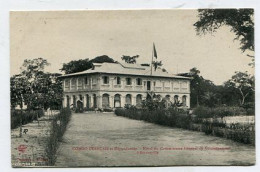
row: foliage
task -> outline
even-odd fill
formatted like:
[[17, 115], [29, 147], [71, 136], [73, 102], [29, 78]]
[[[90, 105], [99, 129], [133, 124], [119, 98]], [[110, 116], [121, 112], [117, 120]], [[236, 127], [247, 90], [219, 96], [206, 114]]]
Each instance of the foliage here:
[[46, 60], [41, 58], [29, 60], [25, 59], [23, 64], [21, 68], [21, 74], [10, 77], [11, 99], [11, 107], [13, 108], [19, 104], [21, 109], [23, 108], [23, 103], [27, 105], [27, 109], [31, 109], [42, 108], [47, 109], [48, 107], [57, 109], [61, 106], [62, 94], [62, 84], [60, 80], [57, 79], [60, 74], [54, 73], [53, 74], [49, 73], [44, 73], [44, 67], [50, 64]]
[[162, 66], [162, 64], [163, 66], [162, 61], [153, 61], [152, 64], [154, 68], [155, 72], [157, 68]]
[[203, 118], [214, 117], [212, 121], [207, 119], [201, 120], [199, 124], [195, 124], [191, 116], [184, 112], [186, 111], [181, 112], [175, 107], [171, 107], [167, 109], [156, 109], [152, 108], [149, 110], [148, 108], [144, 109], [138, 109], [134, 106], [130, 106], [126, 109], [120, 108], [115, 109], [115, 115], [126, 117], [132, 119], [141, 120], [157, 124], [166, 126], [182, 128], [186, 129], [203, 131], [205, 134], [218, 136], [219, 137], [224, 137], [235, 141], [244, 143], [249, 144], [254, 144], [255, 139], [254, 134], [254, 125], [242, 125], [238, 124], [229, 126], [223, 121], [219, 121], [216, 114], [219, 114], [221, 116], [238, 114], [242, 109], [238, 107], [221, 107], [213, 109], [212, 108], [204, 107], [199, 106], [195, 111], [202, 115], [199, 117]]
[[253, 9], [202, 9], [198, 10], [199, 14], [198, 15], [199, 19], [194, 25], [198, 34], [203, 33], [211, 33], [216, 32], [216, 30], [225, 25], [230, 27], [232, 32], [236, 33], [235, 34], [235, 39], [240, 41], [241, 45], [240, 49], [244, 52], [246, 50], [254, 51], [254, 23], [253, 19], [254, 11]]
[[84, 59], [77, 60], [73, 60], [67, 63], [64, 63], [61, 69], [60, 70], [65, 72], [65, 74], [67, 74], [79, 72], [87, 70], [91, 68], [92, 68], [92, 63], [105, 63], [103, 62], [111, 63], [115, 63], [115, 61], [111, 58], [106, 55], [102, 55], [102, 56], [95, 57], [94, 59], [90, 60], [88, 58]]
[[25, 90], [27, 84], [26, 79], [20, 75], [15, 75], [10, 78], [10, 87], [11, 101], [11, 105], [12, 109], [19, 105], [22, 110], [23, 108], [23, 100], [24, 100], [23, 96], [26, 92], [26, 88]]
[[159, 109], [165, 109], [166, 107], [166, 101], [165, 99], [161, 99], [161, 97], [159, 96], [154, 96], [156, 97], [152, 99], [148, 99], [144, 101], [142, 101], [142, 108], [145, 109], [149, 109], [147, 110], [151, 111]]
[[192, 78], [190, 86], [191, 91], [190, 98], [191, 96], [190, 102], [191, 100], [191, 107], [195, 107], [200, 105], [204, 106], [213, 107], [224, 105], [233, 106], [239, 106], [250, 102], [254, 102], [255, 90], [254, 86], [255, 80], [254, 76], [249, 75], [247, 72], [237, 72], [233, 75], [231, 79], [224, 83], [224, 85], [215, 85], [212, 81], [204, 79], [200, 74], [200, 71], [195, 67], [191, 69], [189, 73], [184, 73], [178, 74], [181, 76], [190, 77]]
[[240, 99], [240, 103], [242, 106], [245, 102], [245, 100], [250, 93], [250, 92], [254, 92], [255, 88], [254, 87], [254, 76], [249, 75], [247, 72], [235, 72], [235, 76], [234, 74], [231, 79], [224, 83], [226, 87], [231, 87], [237, 89], [239, 92], [241, 97]]
[[188, 128], [189, 126], [190, 117], [184, 112], [179, 112], [177, 108], [172, 107], [168, 109], [162, 108], [154, 109], [152, 108], [151, 110], [147, 109], [139, 109], [134, 106], [130, 106], [132, 107], [126, 108], [128, 109], [118, 108], [114, 111], [117, 116], [122, 116], [127, 117], [131, 119], [142, 120], [153, 123], [161, 125], [184, 128]]
[[52, 122], [51, 127], [50, 135], [48, 139], [47, 144], [45, 151], [46, 155], [48, 159], [48, 165], [54, 165], [56, 160], [56, 153], [58, 149], [59, 144], [62, 140], [62, 136], [63, 136], [67, 128], [67, 126], [71, 118], [71, 112], [69, 108], [63, 108], [65, 109], [61, 109], [59, 114], [54, 118]]
[[195, 114], [197, 118], [215, 118], [220, 117], [222, 118], [226, 116], [233, 116], [244, 115], [246, 114], [246, 110], [244, 108], [240, 107], [232, 107], [224, 106], [212, 108], [202, 106], [198, 106], [198, 107], [194, 109], [194, 114]]
[[179, 74], [180, 76], [191, 77], [192, 79], [190, 85], [191, 93], [190, 98], [191, 102], [191, 107], [194, 107], [199, 105], [203, 105], [207, 104], [209, 106], [213, 106], [218, 103], [216, 102], [219, 100], [215, 99], [218, 95], [217, 94], [213, 96], [214, 93], [216, 89], [216, 87], [212, 81], [204, 79], [201, 75], [200, 77], [200, 71], [195, 67], [191, 69], [189, 73], [185, 73]]
[[36, 120], [44, 115], [44, 111], [41, 109], [39, 110], [11, 110], [11, 129], [13, 129], [19, 127], [20, 125], [24, 125], [33, 121], [34, 120]]
[[134, 64], [136, 63], [136, 59], [139, 58], [139, 55], [133, 56], [126, 56], [124, 55], [120, 58], [127, 63]]

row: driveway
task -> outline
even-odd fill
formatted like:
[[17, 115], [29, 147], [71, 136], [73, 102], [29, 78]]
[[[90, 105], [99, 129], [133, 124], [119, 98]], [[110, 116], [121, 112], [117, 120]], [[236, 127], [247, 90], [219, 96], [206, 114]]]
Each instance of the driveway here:
[[212, 136], [208, 136], [201, 132], [190, 131], [181, 129], [161, 126], [137, 120], [133, 120], [123, 117], [119, 117], [111, 113], [91, 113], [73, 114], [67, 130], [64, 136], [64, 141], [60, 146], [57, 155], [57, 160], [55, 165], [61, 167], [88, 166], [160, 166], [183, 165], [251, 165], [255, 163], [255, 147]]

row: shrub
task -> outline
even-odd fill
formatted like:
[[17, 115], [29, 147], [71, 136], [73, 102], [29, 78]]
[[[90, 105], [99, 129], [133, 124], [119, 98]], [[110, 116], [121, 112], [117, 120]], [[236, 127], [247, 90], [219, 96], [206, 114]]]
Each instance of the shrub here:
[[241, 115], [245, 115], [246, 113], [245, 109], [241, 107], [215, 107], [217, 108], [212, 108], [212, 112], [214, 116], [224, 118], [222, 117], [229, 116], [234, 116]]
[[213, 117], [212, 111], [211, 108], [206, 107], [202, 106], [197, 106], [199, 107], [195, 108], [193, 113], [195, 114], [197, 118], [209, 118]]
[[113, 109], [111, 108], [106, 108], [102, 110], [105, 112], [113, 112]]
[[133, 119], [139, 120], [143, 120], [149, 122], [161, 125], [184, 128], [189, 128], [190, 120], [190, 116], [184, 113], [179, 112], [177, 108], [161, 109], [150, 111], [147, 109], [139, 109], [134, 106], [132, 106], [127, 109], [119, 108], [118, 107], [115, 111], [115, 114], [119, 116], [122, 116], [127, 117]]
[[220, 117], [222, 118], [226, 116], [230, 116], [245, 115], [246, 113], [245, 109], [241, 107], [232, 107], [222, 106], [213, 108], [203, 107], [205, 106], [200, 106], [194, 109], [194, 114], [195, 114], [197, 118], [209, 118]]

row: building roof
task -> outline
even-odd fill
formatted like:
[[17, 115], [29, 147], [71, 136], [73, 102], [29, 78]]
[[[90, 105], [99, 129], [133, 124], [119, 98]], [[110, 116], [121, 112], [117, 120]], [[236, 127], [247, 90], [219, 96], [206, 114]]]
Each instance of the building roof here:
[[131, 75], [141, 76], [160, 77], [174, 78], [185, 79], [190, 79], [192, 78], [174, 75], [162, 70], [159, 66], [156, 70], [155, 72], [154, 69], [151, 76], [151, 67], [149, 66], [142, 66], [138, 64], [131, 64], [123, 63], [116, 62], [118, 63], [93, 63], [93, 68], [80, 72], [68, 74], [66, 74], [60, 77], [65, 77], [81, 75], [98, 73], [111, 74]]

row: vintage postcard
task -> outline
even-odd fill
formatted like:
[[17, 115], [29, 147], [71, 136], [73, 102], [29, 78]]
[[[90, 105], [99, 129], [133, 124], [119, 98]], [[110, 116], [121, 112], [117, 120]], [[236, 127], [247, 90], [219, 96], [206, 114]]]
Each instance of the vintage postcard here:
[[94, 10], [72, 11], [10, 11], [10, 70], [11, 160], [12, 167], [124, 167], [157, 166], [248, 166], [255, 165], [255, 120], [254, 9], [197, 9], [159, 10]]

